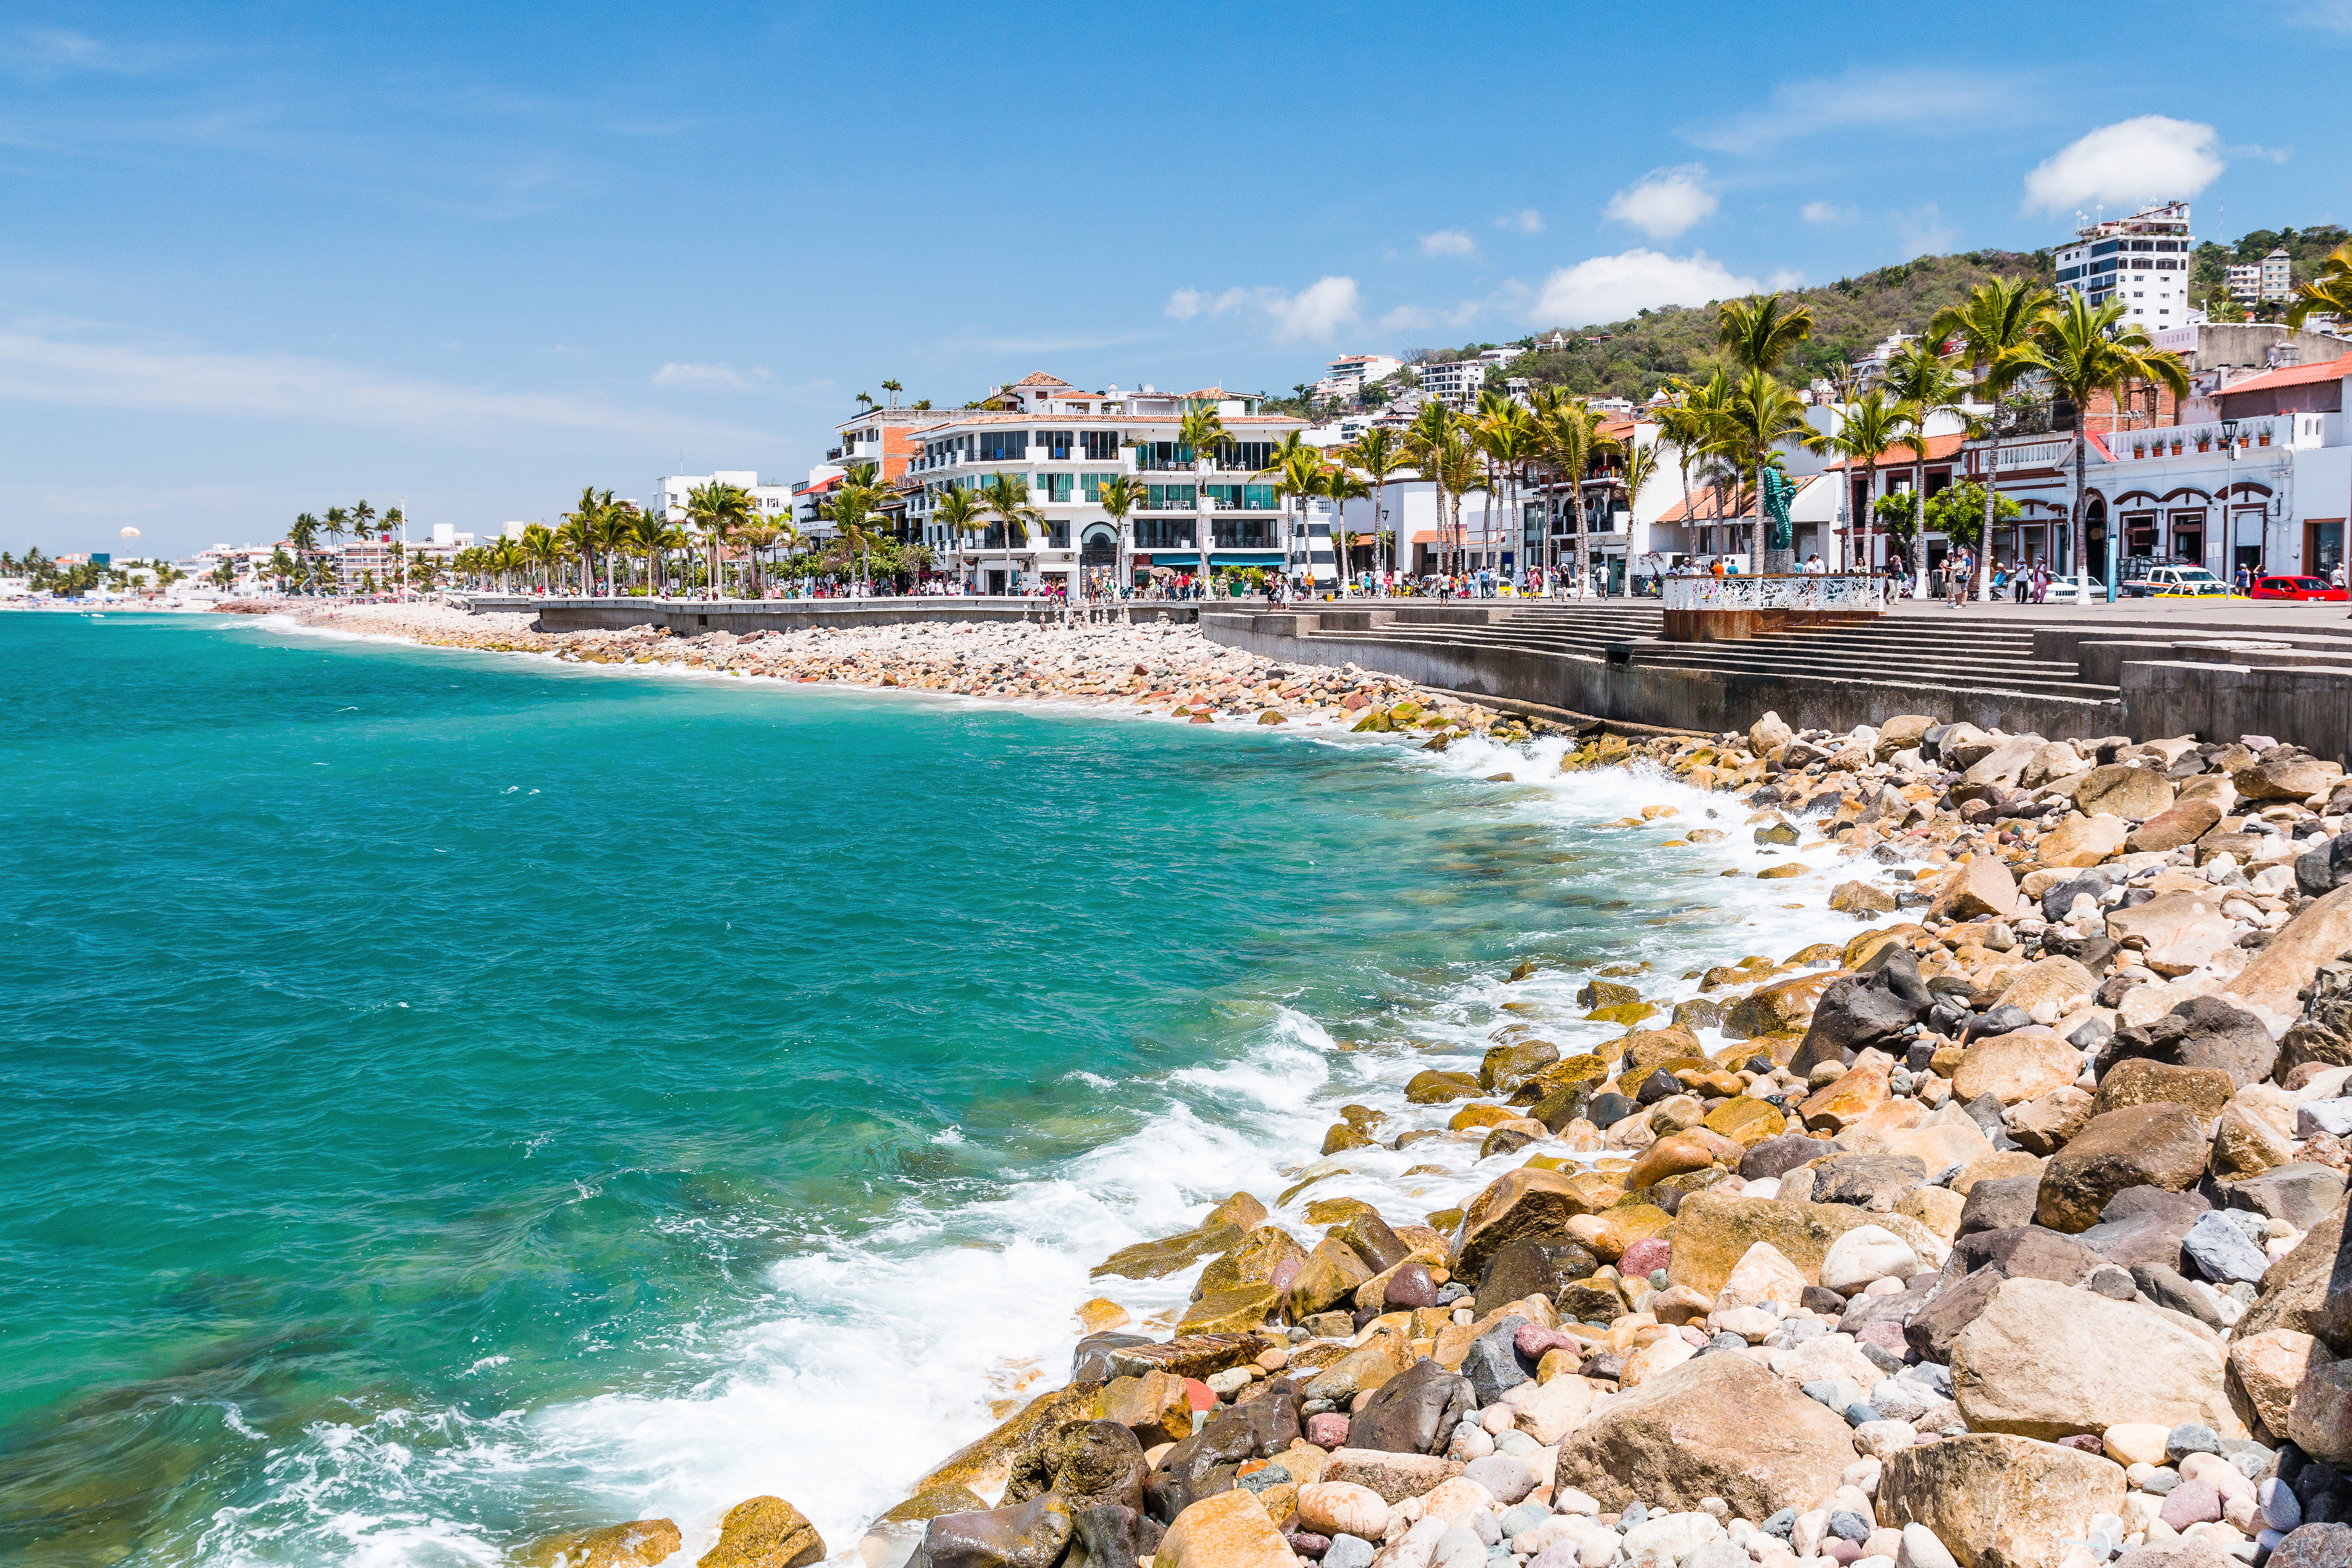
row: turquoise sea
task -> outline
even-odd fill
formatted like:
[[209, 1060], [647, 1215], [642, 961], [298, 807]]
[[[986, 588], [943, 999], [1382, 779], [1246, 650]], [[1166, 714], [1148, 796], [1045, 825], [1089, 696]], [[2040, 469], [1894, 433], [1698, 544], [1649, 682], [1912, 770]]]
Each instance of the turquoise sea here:
[[[543, 1532], [658, 1514], [680, 1522], [690, 1563], [731, 1502], [774, 1491], [806, 1510], [837, 1554], [930, 1463], [992, 1424], [991, 1405], [1065, 1376], [1077, 1302], [1107, 1291], [1141, 1315], [1182, 1304], [1190, 1281], [1089, 1281], [1089, 1265], [1244, 1186], [1268, 1200], [1307, 1173], [1340, 1102], [1394, 1108], [1412, 1072], [1474, 1064], [1496, 1025], [1535, 1017], [1567, 1048], [1598, 1035], [1571, 997], [1597, 963], [1648, 960], [1659, 974], [1852, 932], [1819, 907], [1818, 879], [1757, 883], [1744, 829], [1706, 848], [1661, 848], [1671, 826], [1606, 826], [1653, 800], [1696, 816], [1723, 802], [1628, 773], [1557, 775], [1557, 742], [1518, 754], [1473, 742], [1440, 756], [1370, 741], [414, 648], [238, 617], [0, 614], [0, 1561], [29, 1564], [488, 1564]], [[1473, 1142], [1358, 1152], [1297, 1200], [1357, 1193], [1406, 1215], [1453, 1205], [1485, 1182]]]

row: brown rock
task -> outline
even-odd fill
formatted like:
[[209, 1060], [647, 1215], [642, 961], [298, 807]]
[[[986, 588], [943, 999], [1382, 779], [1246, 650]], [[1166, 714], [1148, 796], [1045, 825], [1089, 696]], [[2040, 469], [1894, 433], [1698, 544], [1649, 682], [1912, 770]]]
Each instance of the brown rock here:
[[1210, 1291], [1191, 1304], [1179, 1321], [1181, 1332], [1244, 1332], [1265, 1324], [1281, 1306], [1285, 1295], [1271, 1281], [1262, 1281]]
[[1117, 1378], [1103, 1387], [1099, 1417], [1126, 1426], [1146, 1449], [1161, 1444], [1181, 1441], [1192, 1435], [1190, 1397], [1182, 1378], [1154, 1370], [1139, 1375]]
[[1458, 1100], [1475, 1098], [1483, 1091], [1479, 1079], [1471, 1074], [1428, 1069], [1416, 1074], [1406, 1085], [1406, 1099], [1412, 1104], [1438, 1104]]
[[2275, 1329], [2234, 1339], [2227, 1354], [2230, 1380], [2243, 1395], [2253, 1416], [2275, 1441], [2288, 1435], [2288, 1411], [2316, 1352], [2323, 1360], [2326, 1353], [2311, 1335], [2290, 1330]]
[[1263, 1204], [1247, 1193], [1236, 1193], [1216, 1207], [1198, 1227], [1176, 1236], [1135, 1245], [1118, 1251], [1091, 1271], [1094, 1276], [1112, 1275], [1139, 1279], [1160, 1278], [1234, 1246], [1246, 1230], [1264, 1224], [1269, 1215]]
[[1855, 914], [1860, 919], [1893, 911], [1897, 906], [1894, 893], [1877, 885], [1858, 880], [1850, 880], [1834, 887], [1826, 903], [1831, 910]]
[[1290, 1286], [1290, 1305], [1294, 1319], [1321, 1311], [1352, 1295], [1373, 1274], [1351, 1248], [1328, 1236], [1315, 1247]]
[[1854, 1456], [1851, 1434], [1843, 1419], [1745, 1355], [1726, 1353], [1698, 1357], [1653, 1373], [1561, 1439], [1554, 1478], [1555, 1488], [1578, 1488], [1613, 1510], [1637, 1499], [1675, 1512], [1696, 1510], [1704, 1498], [1720, 1498], [1738, 1515], [1759, 1521], [1785, 1507], [1808, 1508], [1834, 1489]]
[[826, 1556], [825, 1545], [813, 1525], [797, 1509], [781, 1498], [761, 1495], [740, 1503], [729, 1511], [722, 1521], [719, 1541], [698, 1560], [697, 1568], [803, 1568]]
[[[1091, 1382], [1073, 1384], [1038, 1397], [984, 1436], [953, 1453], [917, 1482], [912, 1489], [918, 1494], [961, 1486], [982, 1495], [997, 1493], [1008, 1483], [1016, 1459], [1048, 1442], [1066, 1421], [1096, 1419], [1096, 1406], [1105, 1385]], [[1185, 1367], [1163, 1368], [1178, 1375], [1206, 1375]], [[1165, 1346], [1129, 1347], [1133, 1350], [1165, 1352]]]
[[1507, 1095], [1521, 1085], [1560, 1061], [1559, 1047], [1547, 1040], [1528, 1039], [1496, 1046], [1485, 1052], [1478, 1076], [1482, 1087], [1491, 1092]]
[[2240, 796], [2252, 801], [2299, 800], [2332, 789], [2344, 776], [2340, 765], [2320, 762], [2306, 756], [2254, 763], [2235, 770], [2231, 780]]
[[1983, 916], [2005, 918], [2015, 912], [2017, 901], [2015, 880], [2007, 867], [1989, 855], [1981, 855], [1952, 869], [1937, 893], [1930, 912], [1942, 918], [1965, 921]]
[[2105, 814], [2137, 823], [2157, 816], [2173, 805], [2175, 791], [2161, 772], [2123, 764], [2111, 764], [2089, 770], [2072, 793], [2077, 809], [2090, 816]]
[[2209, 1152], [2201, 1121], [2189, 1106], [2163, 1101], [2125, 1108], [2095, 1117], [2045, 1166], [2037, 1195], [2036, 1218], [2044, 1226], [2069, 1233], [2082, 1232], [2095, 1223], [2109, 1199], [2128, 1186], [2153, 1185], [2173, 1193], [2188, 1190], [2205, 1172]]
[[1710, 1297], [1722, 1289], [1737, 1266], [1757, 1243], [1767, 1243], [1812, 1284], [1819, 1283], [1822, 1260], [1831, 1245], [1846, 1231], [1872, 1222], [1874, 1216], [1853, 1205], [1783, 1203], [1776, 1199], [1736, 1196], [1708, 1191], [1687, 1195], [1678, 1206], [1670, 1233], [1669, 1283], [1688, 1286]]
[[1629, 1191], [1648, 1187], [1666, 1177], [1710, 1168], [1716, 1162], [1709, 1151], [1689, 1139], [1678, 1135], [1662, 1138], [1643, 1152], [1624, 1178]]
[[1729, 1100], [1708, 1113], [1703, 1124], [1707, 1129], [1746, 1148], [1781, 1133], [1786, 1128], [1786, 1118], [1779, 1108], [1768, 1102], [1744, 1094]]
[[2277, 1037], [2302, 1014], [2300, 992], [2310, 986], [2320, 964], [2331, 962], [2352, 951], [2352, 883], [2312, 900], [2274, 933], [2239, 973], [2222, 987], [2221, 997], [2254, 1012]]
[[1963, 1568], [2059, 1568], [2068, 1542], [2084, 1539], [2093, 1516], [2120, 1511], [2127, 1486], [2122, 1468], [2104, 1457], [2012, 1435], [1972, 1433], [1926, 1446], [1900, 1448], [1885, 1457], [1876, 1498], [1878, 1522], [1895, 1530], [1916, 1522], [1932, 1531]]
[[1761, 986], [1748, 995], [1733, 1002], [1726, 1009], [1719, 1027], [1727, 1039], [1742, 1040], [1767, 1035], [1802, 1031], [1825, 989], [1837, 980], [1847, 977], [1844, 971], [1833, 970], [1799, 975]]
[[1889, 1068], [1874, 1063], [1857, 1064], [1833, 1081], [1807, 1098], [1800, 1107], [1800, 1115], [1805, 1126], [1815, 1131], [1836, 1131], [1859, 1121], [1889, 1100]]
[[2016, 1142], [2033, 1154], [2047, 1155], [2054, 1152], [2077, 1134], [2094, 1114], [2094, 1099], [2089, 1092], [2070, 1084], [2014, 1108], [2003, 1120]]
[[2139, 1058], [2128, 1058], [2111, 1067], [2099, 1083], [2094, 1114], [2158, 1101], [2171, 1101], [2190, 1106], [2201, 1120], [2210, 1121], [2228, 1102], [2238, 1088], [2228, 1072], [2216, 1068], [2182, 1068]]
[[2166, 851], [2192, 843], [2212, 828], [2223, 816], [2221, 804], [2210, 797], [2184, 799], [2140, 825], [2128, 837], [2125, 847], [2131, 852]]
[[1287, 1232], [1275, 1226], [1261, 1226], [1246, 1233], [1234, 1249], [1208, 1263], [1196, 1285], [1193, 1299], [1197, 1301], [1213, 1292], [1269, 1282], [1287, 1269], [1293, 1276], [1305, 1261], [1307, 1254]]
[[1953, 1080], [1953, 1092], [1964, 1104], [1992, 1092], [2005, 1107], [2030, 1100], [2073, 1083], [2082, 1071], [2082, 1054], [2047, 1028], [2035, 1027], [1980, 1039], [1968, 1047]]
[[1256, 1492], [1238, 1488], [1192, 1502], [1176, 1516], [1161, 1543], [1157, 1559], [1158, 1568], [1295, 1568], [1298, 1561]]
[[2216, 1179], [2225, 1181], [2243, 1179], [2293, 1162], [2296, 1156], [2295, 1144], [2262, 1116], [2252, 1111], [2242, 1102], [2232, 1102], [2217, 1118], [2209, 1160], [2209, 1170]]
[[2042, 1025], [2054, 1022], [2095, 992], [2099, 980], [2075, 960], [2061, 955], [2052, 955], [2037, 961], [2010, 979], [1996, 1004], [2020, 1006]]
[[1332, 1452], [1319, 1477], [1324, 1483], [1348, 1483], [1366, 1487], [1391, 1505], [1424, 1494], [1463, 1472], [1463, 1463], [1425, 1455], [1344, 1447]]
[[2161, 1311], [2045, 1279], [2020, 1278], [2001, 1281], [1979, 1314], [1954, 1338], [1949, 1353], [1955, 1401], [1971, 1431], [2002, 1432], [2050, 1440], [2077, 1433], [2097, 1433], [2126, 1422], [2203, 1423], [2223, 1436], [2242, 1436], [2242, 1425], [2233, 1413], [2224, 1386], [2224, 1354], [2214, 1340]]
[[2035, 851], [2042, 868], [2082, 868], [2098, 865], [2122, 849], [2127, 841], [2128, 830], [2123, 820], [2111, 815], [2087, 816], [2074, 812], [2041, 837]]
[[1458, 1277], [1476, 1278], [1494, 1253], [1509, 1241], [1566, 1233], [1569, 1220], [1601, 1207], [1587, 1195], [1594, 1190], [1591, 1182], [1580, 1185], [1568, 1173], [1523, 1166], [1502, 1176], [1479, 1194], [1465, 1209], [1461, 1234], [1448, 1268]]
[[2338, 1468], [2352, 1462], [2352, 1361], [2322, 1361], [2315, 1356], [2298, 1384], [2288, 1414], [2286, 1435], [2314, 1458]]
[[612, 1526], [551, 1536], [533, 1543], [519, 1559], [528, 1568], [654, 1568], [682, 1549], [682, 1535], [677, 1526], [668, 1519], [646, 1519]]

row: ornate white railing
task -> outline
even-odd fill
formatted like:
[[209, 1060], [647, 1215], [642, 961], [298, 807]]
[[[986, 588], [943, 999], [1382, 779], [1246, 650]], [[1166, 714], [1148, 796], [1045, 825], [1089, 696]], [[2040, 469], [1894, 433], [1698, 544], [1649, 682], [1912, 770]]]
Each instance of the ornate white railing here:
[[1795, 574], [1667, 577], [1663, 580], [1664, 610], [1743, 610], [1773, 609], [1816, 611], [1882, 609], [1885, 603], [1885, 580], [1863, 574]]

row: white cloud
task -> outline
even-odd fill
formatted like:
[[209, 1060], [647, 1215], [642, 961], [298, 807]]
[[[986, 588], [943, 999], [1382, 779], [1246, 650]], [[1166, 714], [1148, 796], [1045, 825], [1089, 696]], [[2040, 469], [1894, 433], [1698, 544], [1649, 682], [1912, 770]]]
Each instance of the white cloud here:
[[1858, 208], [1849, 204], [1843, 205], [1817, 200], [1806, 204], [1801, 210], [1801, 216], [1805, 223], [1824, 226], [1846, 226], [1858, 221]]
[[1543, 232], [1545, 225], [1538, 209], [1529, 208], [1498, 217], [1495, 221], [1496, 227], [1515, 228], [1521, 232], [1531, 234]]
[[1706, 173], [1703, 165], [1691, 164], [1654, 171], [1612, 198], [1603, 212], [1604, 217], [1627, 224], [1656, 240], [1672, 239], [1714, 215], [1718, 205], [1717, 197], [1701, 184]]
[[772, 379], [772, 373], [763, 367], [754, 367], [750, 373], [740, 373], [729, 364], [671, 362], [664, 364], [652, 378], [652, 384], [658, 386], [716, 390], [750, 391]]
[[1181, 321], [1205, 316], [1216, 320], [1250, 306], [1265, 312], [1276, 342], [1288, 342], [1301, 337], [1328, 340], [1339, 326], [1360, 320], [1360, 292], [1353, 278], [1328, 275], [1295, 295], [1274, 288], [1244, 289], [1237, 286], [1213, 295], [1200, 289], [1180, 289], [1171, 293], [1165, 313]]
[[1426, 256], [1475, 257], [1477, 252], [1476, 244], [1467, 233], [1455, 229], [1443, 229], [1420, 237], [1420, 250]]
[[1774, 293], [1799, 289], [1804, 286], [1804, 276], [1801, 271], [1792, 268], [1779, 268], [1770, 273], [1764, 281], [1763, 291]]
[[1683, 134], [1696, 145], [1717, 151], [1749, 153], [1824, 132], [1857, 129], [1915, 128], [1940, 132], [1997, 115], [2011, 116], [2032, 106], [2022, 79], [1941, 71], [1892, 71], [1853, 68], [1838, 77], [1784, 83], [1776, 87], [1765, 104], [1720, 121], [1688, 129]]
[[2149, 114], [2095, 130], [2052, 156], [2027, 175], [2021, 211], [2061, 215], [2098, 205], [2123, 206], [2148, 201], [2195, 196], [2227, 167], [2217, 150], [2217, 133], [2212, 125]]
[[339, 362], [293, 355], [223, 353], [178, 348], [162, 349], [0, 333], [0, 397], [92, 407], [171, 411], [215, 416], [278, 417], [369, 426], [428, 430], [457, 437], [479, 437], [486, 429], [524, 426], [730, 441], [769, 439], [761, 433], [658, 413], [621, 408], [563, 394], [499, 392], [421, 379], [383, 376]]
[[1544, 284], [1529, 314], [1538, 326], [1578, 326], [1622, 320], [1646, 307], [1697, 304], [1754, 293], [1759, 286], [1755, 279], [1738, 276], [1701, 251], [1681, 258], [1642, 247], [1613, 256], [1592, 258], [1571, 267], [1554, 269]]

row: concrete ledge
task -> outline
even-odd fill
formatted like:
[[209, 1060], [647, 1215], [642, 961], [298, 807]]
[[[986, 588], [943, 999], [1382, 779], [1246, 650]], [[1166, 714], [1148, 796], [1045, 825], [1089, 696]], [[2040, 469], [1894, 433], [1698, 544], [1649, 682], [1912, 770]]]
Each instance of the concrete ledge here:
[[[543, 630], [561, 632], [658, 626], [684, 637], [712, 631], [734, 632], [965, 622], [1018, 622], [1059, 625], [1064, 616], [1059, 606], [1035, 600], [1004, 597], [899, 597], [857, 600], [693, 601], [689, 600], [514, 598], [481, 596], [470, 603], [474, 614], [498, 611], [535, 612]], [[1192, 624], [1202, 607], [1193, 602], [1133, 601], [1127, 606], [1132, 624]]]
[[2300, 744], [2323, 760], [2352, 763], [2352, 668], [2303, 665], [2254, 666], [2186, 660], [2127, 661], [2121, 668], [2123, 721], [2117, 732], [2149, 738], [2193, 734], [2209, 741], [2230, 741], [2247, 733], [2265, 734]]

